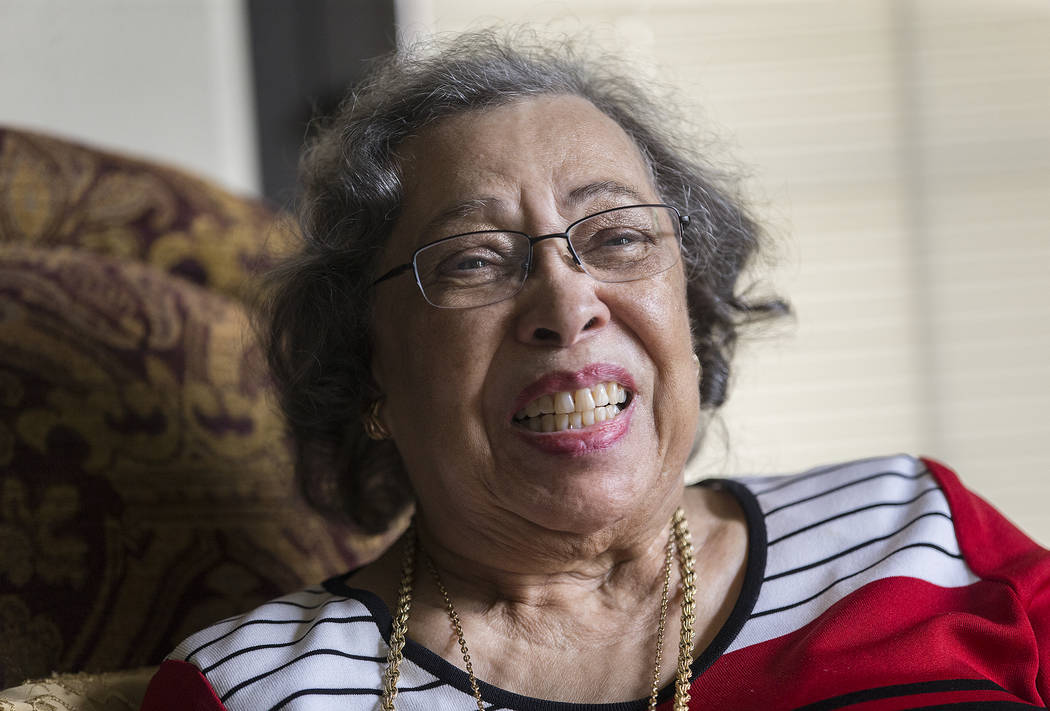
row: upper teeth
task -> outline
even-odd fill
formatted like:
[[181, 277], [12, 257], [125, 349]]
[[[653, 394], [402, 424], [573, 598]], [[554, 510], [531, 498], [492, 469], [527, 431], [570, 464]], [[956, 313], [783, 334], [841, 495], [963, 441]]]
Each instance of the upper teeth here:
[[615, 406], [626, 402], [628, 392], [616, 382], [607, 382], [573, 391], [563, 391], [542, 395], [529, 403], [514, 416], [518, 420], [530, 419], [528, 423], [530, 429], [547, 432], [587, 426], [610, 419], [620, 410]]

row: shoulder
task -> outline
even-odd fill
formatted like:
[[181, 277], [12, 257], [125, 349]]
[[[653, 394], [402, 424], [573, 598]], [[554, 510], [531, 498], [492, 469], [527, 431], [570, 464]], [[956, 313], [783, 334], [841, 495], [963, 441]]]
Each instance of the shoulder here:
[[899, 541], [904, 537], [915, 542], [916, 536], [932, 546], [957, 555], [952, 514], [942, 483], [925, 460], [907, 455], [893, 455], [820, 466], [797, 474], [735, 478], [735, 486], [746, 491], [764, 525], [766, 542], [771, 552], [796, 549], [813, 551], [831, 546], [844, 550], [852, 544], [867, 543], [869, 548], [876, 538], [892, 537]]
[[732, 480], [744, 486], [758, 497], [767, 515], [774, 510], [798, 506], [816, 498], [841, 492], [853, 498], [860, 498], [873, 492], [887, 490], [923, 490], [936, 482], [926, 460], [905, 454], [860, 459], [819, 466], [797, 473], [774, 475], [733, 477]]
[[906, 579], [953, 589], [976, 583], [977, 579], [961, 552], [950, 507], [940, 483], [924, 460], [906, 455], [894, 455], [822, 466], [793, 475], [736, 478], [729, 485], [749, 501], [757, 523], [752, 525], [751, 554], [761, 567], [761, 583], [747, 623], [732, 648], [765, 641], [799, 629], [820, 617], [833, 606], [866, 587]]
[[198, 669], [210, 685], [218, 699], [229, 708], [273, 708], [281, 706], [302, 693], [302, 679], [310, 679], [310, 686], [336, 686], [351, 694], [355, 687], [368, 694], [376, 687], [386, 652], [375, 605], [369, 605], [367, 592], [354, 596], [339, 594], [323, 587], [313, 587], [270, 601], [244, 614], [221, 621], [190, 636], [169, 655], [169, 660], [187, 663]]
[[[167, 689], [195, 687], [203, 694], [209, 690], [216, 700], [214, 705], [199, 707], [221, 711], [248, 711], [287, 707], [346, 711], [373, 710], [381, 693], [391, 625], [390, 611], [378, 596], [368, 590], [349, 586], [361, 584], [356, 574], [331, 579], [324, 584], [267, 602], [245, 614], [224, 620], [194, 634], [179, 645], [162, 666], [168, 673]], [[398, 685], [398, 707], [410, 711], [457, 706], [471, 701], [466, 675], [415, 642], [407, 640]], [[166, 711], [167, 706], [156, 706], [157, 711]]]
[[892, 523], [905, 524], [922, 520], [939, 518], [949, 523], [953, 521], [950, 499], [971, 496], [951, 470], [931, 460], [900, 454], [831, 464], [788, 475], [743, 477], [734, 480], [753, 496], [766, 522], [770, 543], [804, 534], [810, 525], [825, 527], [840, 522], [854, 530], [877, 530]]
[[[734, 478], [735, 485], [748, 491], [765, 522], [768, 544], [800, 545], [828, 537], [849, 538], [872, 542], [874, 537], [906, 539], [910, 545], [924, 545], [965, 561], [985, 571], [1002, 559], [1003, 544], [1027, 552], [1037, 547], [1009, 520], [964, 485], [952, 469], [936, 460], [900, 454], [831, 464], [788, 475]], [[938, 528], [942, 533], [926, 535]]]
[[1045, 593], [1050, 577], [1050, 556], [979, 497], [964, 487], [952, 471], [936, 461], [904, 455], [893, 455], [822, 466], [792, 475], [736, 478], [725, 484], [748, 502], [753, 511], [751, 554], [762, 565], [761, 588], [746, 631], [736, 644], [771, 638], [807, 624], [832, 606], [869, 586], [892, 587], [906, 581], [913, 600], [917, 590], [962, 589], [979, 582], [1004, 585], [1025, 601], [1035, 600]]
[[[952, 511], [942, 483], [926, 460], [906, 455], [895, 455], [853, 461], [817, 467], [798, 474], [768, 477], [750, 477], [737, 480], [753, 495], [764, 521], [771, 565], [776, 562], [812, 558], [813, 553], [821, 550], [836, 561], [864, 550], [870, 555], [876, 550], [885, 554], [912, 551], [904, 558], [933, 556], [946, 562], [960, 560]], [[946, 576], [942, 583], [960, 582], [971, 577], [963, 565], [936, 566]]]

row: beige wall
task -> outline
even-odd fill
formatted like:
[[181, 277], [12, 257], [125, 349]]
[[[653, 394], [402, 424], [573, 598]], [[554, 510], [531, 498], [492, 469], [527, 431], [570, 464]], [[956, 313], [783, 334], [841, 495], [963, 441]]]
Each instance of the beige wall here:
[[580, 0], [572, 3], [501, 0], [497, 15], [490, 0], [401, 0], [398, 6], [405, 36], [421, 31], [455, 31], [493, 23], [532, 22], [554, 31], [585, 32], [595, 44], [629, 53], [682, 89], [684, 106], [701, 108], [699, 130], [717, 129], [754, 176], [750, 184], [781, 251], [773, 281], [795, 304], [797, 323], [748, 342], [741, 353], [734, 397], [725, 411], [728, 451], [715, 441], [691, 474], [787, 471], [845, 458], [901, 451], [932, 455], [956, 467], [964, 479], [1045, 544], [1050, 542], [1050, 297], [1050, 4], [1041, 1], [887, 0], [734, 0]]
[[253, 194], [259, 191], [247, 26], [241, 0], [0, 0], [0, 122], [56, 133], [138, 155], [153, 157], [197, 172], [238, 191]]

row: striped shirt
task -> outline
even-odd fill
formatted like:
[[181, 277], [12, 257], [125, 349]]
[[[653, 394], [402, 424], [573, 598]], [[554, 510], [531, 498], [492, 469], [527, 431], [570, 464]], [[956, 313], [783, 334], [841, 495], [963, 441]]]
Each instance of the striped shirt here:
[[[860, 709], [871, 711], [906, 708], [1040, 708], [1050, 699], [1050, 554], [1026, 538], [993, 509], [961, 486], [953, 473], [936, 463], [904, 455], [838, 464], [788, 476], [707, 480], [699, 484], [733, 494], [746, 515], [749, 539], [748, 560], [742, 590], [726, 623], [694, 663], [691, 709]], [[355, 588], [350, 573], [218, 623], [188, 638], [171, 654], [152, 684], [143, 711], [189, 708], [236, 711], [353, 711], [377, 708], [391, 625], [390, 612], [374, 593]], [[411, 639], [405, 647], [396, 707], [406, 710], [476, 708], [466, 674]], [[533, 699], [479, 681], [486, 708], [528, 711], [642, 711], [645, 699], [609, 704], [570, 704]], [[181, 695], [199, 700], [197, 706], [163, 705]], [[669, 707], [671, 687], [661, 691], [661, 708]]]

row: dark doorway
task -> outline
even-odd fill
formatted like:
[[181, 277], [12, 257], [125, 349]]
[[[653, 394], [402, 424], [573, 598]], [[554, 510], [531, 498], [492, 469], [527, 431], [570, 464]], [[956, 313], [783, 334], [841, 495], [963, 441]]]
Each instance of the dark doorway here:
[[312, 118], [332, 112], [350, 86], [361, 79], [366, 60], [393, 50], [396, 42], [393, 0], [247, 0], [251, 43], [262, 190], [264, 197], [278, 206], [288, 206], [295, 198], [297, 160]]

